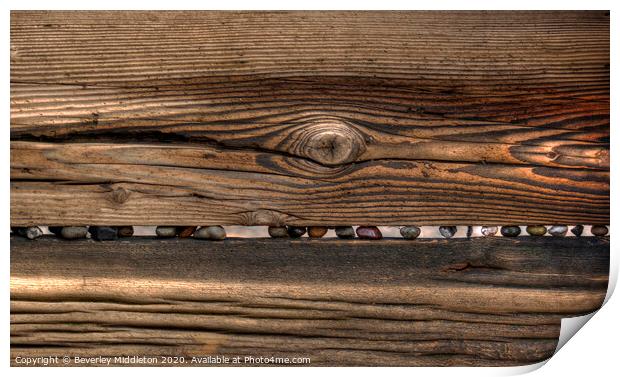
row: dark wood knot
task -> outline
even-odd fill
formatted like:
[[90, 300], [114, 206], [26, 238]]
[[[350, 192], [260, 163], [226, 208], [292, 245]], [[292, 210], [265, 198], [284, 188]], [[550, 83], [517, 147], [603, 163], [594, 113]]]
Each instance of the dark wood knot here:
[[353, 126], [339, 120], [329, 119], [321, 119], [310, 122], [306, 122], [292, 132], [284, 141], [286, 150], [292, 154], [310, 159], [321, 164], [330, 166], [344, 164], [356, 161], [366, 150], [366, 145], [363, 137], [359, 131]]
[[121, 204], [125, 203], [129, 198], [130, 194], [130, 192], [122, 187], [118, 187], [120, 188], [115, 188], [111, 193], [111, 197], [112, 201], [116, 203]]

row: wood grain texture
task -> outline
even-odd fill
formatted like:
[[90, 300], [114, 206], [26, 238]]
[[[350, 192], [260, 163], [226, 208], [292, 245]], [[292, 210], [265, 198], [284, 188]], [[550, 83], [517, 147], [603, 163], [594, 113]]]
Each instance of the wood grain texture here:
[[[66, 147], [66, 143], [110, 143], [110, 150], [127, 152], [110, 158], [118, 163], [93, 174], [91, 166], [71, 164], [50, 172], [34, 165], [19, 152], [12, 160], [12, 202], [19, 206], [11, 215], [17, 226], [40, 217], [31, 201], [36, 193], [45, 194], [46, 223], [57, 223], [63, 217], [78, 222], [153, 224], [186, 224], [201, 218], [208, 223], [264, 224], [371, 223], [465, 224], [502, 222], [535, 223], [609, 223], [609, 12], [603, 12], [89, 12], [16, 12], [11, 13], [11, 139], [22, 142], [62, 143], [47, 149], [67, 148], [85, 164], [100, 163], [83, 156], [101, 145]], [[112, 207], [102, 199], [110, 189], [94, 186], [104, 175], [107, 185], [141, 193], [139, 207]], [[143, 166], [138, 152], [166, 161], [166, 166]], [[340, 182], [356, 182], [354, 189]], [[223, 199], [222, 187], [232, 195]], [[570, 200], [570, 209], [558, 203]], [[24, 143], [12, 149], [24, 151]], [[170, 179], [162, 186], [162, 174]], [[136, 187], [136, 174], [143, 180]], [[52, 164], [46, 156], [43, 167]]]
[[356, 164], [343, 167], [327, 167], [301, 160], [262, 152], [229, 150], [199, 145], [172, 146], [163, 144], [57, 143], [16, 142], [11, 143], [11, 224], [16, 225], [32, 225], [107, 224], [111, 225], [216, 224], [271, 225], [275, 224], [324, 225], [372, 224], [399, 225], [410, 223], [444, 224], [567, 223], [606, 223], [609, 215], [609, 173], [584, 170], [473, 164], [401, 161], [396, 160]]
[[16, 238], [11, 239], [11, 356], [60, 355], [76, 356], [161, 355], [185, 356], [230, 355], [310, 357], [313, 365], [523, 365], [550, 358], [557, 344], [561, 318], [585, 314], [599, 308], [606, 293], [609, 263], [609, 240], [598, 238], [493, 238], [469, 240], [391, 240], [379, 241], [232, 239], [221, 242], [135, 238], [124, 242], [62, 241], [47, 237], [31, 242]]

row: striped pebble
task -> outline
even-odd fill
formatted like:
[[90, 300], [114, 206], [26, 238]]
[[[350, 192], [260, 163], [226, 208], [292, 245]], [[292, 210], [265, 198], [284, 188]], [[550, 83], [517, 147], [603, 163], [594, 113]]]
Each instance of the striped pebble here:
[[79, 239], [87, 237], [88, 229], [86, 226], [69, 226], [67, 227], [62, 227], [61, 231], [60, 232], [60, 236], [65, 239]]

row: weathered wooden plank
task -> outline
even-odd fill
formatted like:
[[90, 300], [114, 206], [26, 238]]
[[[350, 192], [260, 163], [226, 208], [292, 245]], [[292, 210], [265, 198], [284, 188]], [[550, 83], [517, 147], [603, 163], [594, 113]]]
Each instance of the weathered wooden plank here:
[[[36, 135], [57, 136], [108, 132], [135, 133], [154, 131], [199, 140], [210, 140], [236, 147], [258, 147], [304, 157], [326, 164], [387, 158], [527, 164], [606, 169], [608, 165], [609, 103], [609, 13], [601, 12], [197, 12], [190, 15], [184, 12], [12, 12], [12, 62], [11, 67], [12, 93], [11, 131], [13, 136]], [[350, 155], [331, 155], [307, 146], [317, 127], [327, 124], [335, 133], [330, 140], [355, 141], [361, 145]]]
[[[360, 224], [609, 223], [609, 12], [601, 12], [46, 12], [13, 12], [11, 19], [12, 224], [19, 225], [38, 223], [159, 224]], [[127, 197], [117, 192], [132, 192], [126, 203], [106, 199]], [[63, 143], [43, 146], [40, 141]]]
[[609, 223], [609, 172], [580, 169], [559, 169], [540, 167], [521, 167], [493, 164], [485, 165], [391, 160], [361, 163], [343, 167], [327, 167], [301, 159], [264, 152], [232, 150], [200, 145], [81, 143], [43, 143], [14, 141], [11, 145], [11, 223], [15, 225], [58, 224], [160, 225], [165, 224], [232, 224], [259, 225], [281, 224], [316, 225], [381, 224], [401, 225], [409, 223], [442, 225], [452, 224]]
[[61, 241], [44, 237], [31, 243], [14, 237], [11, 241], [11, 357], [34, 355], [102, 356], [139, 355], [206, 356], [204, 355], [310, 357], [313, 365], [516, 365], [532, 363], [550, 357], [556, 346], [561, 317], [583, 314], [599, 308], [606, 293], [609, 263], [609, 245], [605, 238], [498, 238], [467, 240], [370, 241], [312, 240], [233, 240], [222, 241], [134, 239], [124, 242]]

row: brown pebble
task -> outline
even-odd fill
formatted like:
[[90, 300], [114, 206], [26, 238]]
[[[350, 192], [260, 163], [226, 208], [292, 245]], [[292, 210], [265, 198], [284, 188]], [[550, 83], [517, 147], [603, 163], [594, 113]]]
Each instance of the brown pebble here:
[[129, 237], [133, 236], [134, 232], [133, 226], [119, 226], [118, 225], [117, 230], [118, 237]]
[[193, 235], [197, 228], [197, 226], [187, 226], [183, 227], [177, 227], [177, 233], [179, 238], [187, 238]]
[[324, 236], [327, 233], [328, 229], [327, 227], [319, 226], [311, 226], [309, 227], [308, 228], [308, 233], [309, 237], [314, 238], [320, 238]]
[[591, 228], [591, 233], [595, 236], [605, 236], [608, 232], [608, 228], [604, 225], [593, 225]]
[[361, 226], [356, 229], [356, 232], [359, 238], [364, 239], [370, 239], [375, 240], [382, 239], [382, 234], [380, 230], [375, 226]]

